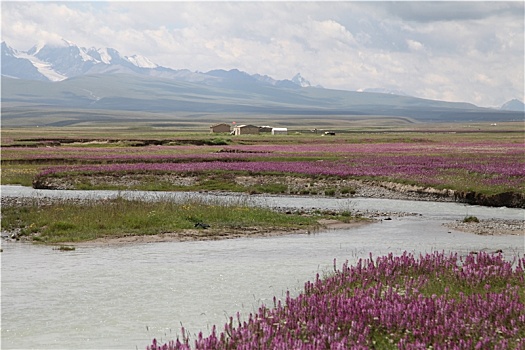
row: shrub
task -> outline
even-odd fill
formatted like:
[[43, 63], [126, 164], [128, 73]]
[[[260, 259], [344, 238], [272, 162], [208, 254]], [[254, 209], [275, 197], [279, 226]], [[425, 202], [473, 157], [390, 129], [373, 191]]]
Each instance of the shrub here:
[[473, 222], [475, 223], [479, 223], [479, 219], [475, 216], [466, 216], [463, 220], [464, 223], [469, 223]]
[[325, 195], [328, 196], [335, 196], [336, 192], [335, 189], [326, 189], [325, 191]]

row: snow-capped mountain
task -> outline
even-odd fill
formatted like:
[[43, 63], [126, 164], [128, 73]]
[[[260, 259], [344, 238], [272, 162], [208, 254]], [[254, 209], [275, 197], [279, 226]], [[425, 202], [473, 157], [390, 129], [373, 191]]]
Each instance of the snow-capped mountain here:
[[298, 73], [290, 80], [294, 83], [302, 87], [310, 87], [312, 86], [310, 82], [303, 77], [302, 77], [300, 73]]
[[[87, 74], [106, 72], [112, 71], [117, 72], [139, 73], [143, 68], [154, 69], [158, 66], [145, 57], [134, 55], [129, 57], [121, 55], [117, 50], [110, 48], [99, 49], [95, 48], [86, 48], [80, 47], [66, 40], [62, 40], [62, 42], [57, 44], [52, 44], [36, 45], [26, 52], [18, 51], [11, 48], [4, 42], [2, 44], [2, 75], [15, 77], [29, 79], [33, 76], [39, 80], [44, 80], [42, 76], [51, 81], [58, 81], [77, 76]], [[26, 67], [32, 66], [37, 70], [39, 74], [34, 74], [30, 76], [23, 76], [17, 74], [18, 66], [22, 65]], [[10, 64], [5, 64], [4, 59]]]
[[47, 81], [59, 81], [78, 76], [92, 74], [112, 74], [121, 73], [156, 77], [188, 82], [198, 82], [212, 85], [223, 84], [227, 85], [244, 83], [270, 85], [280, 87], [296, 88], [310, 86], [310, 83], [299, 74], [290, 80], [275, 80], [267, 76], [253, 75], [234, 69], [228, 71], [222, 70], [213, 70], [206, 73], [198, 72], [192, 72], [186, 69], [176, 70], [158, 65], [146, 57], [139, 55], [124, 56], [112, 48], [85, 48], [63, 39], [61, 42], [53, 44], [44, 44], [36, 45], [26, 52], [15, 50], [2, 41], [2, 76], [21, 79]]
[[135, 121], [138, 115], [153, 124], [173, 121], [174, 116], [191, 120], [203, 118], [223, 118], [228, 114], [252, 118], [274, 118], [281, 121], [288, 118], [305, 118], [309, 120], [347, 120], [354, 117], [381, 116], [401, 118], [402, 122], [421, 121], [487, 121], [493, 122], [523, 120], [523, 112], [504, 111], [477, 107], [472, 104], [429, 100], [391, 94], [348, 91], [316, 88], [298, 73], [291, 79], [277, 80], [265, 75], [249, 74], [236, 69], [224, 70], [219, 69], [206, 72], [193, 72], [186, 69], [178, 70], [160, 66], [145, 57], [135, 55], [126, 57], [113, 48], [83, 48], [63, 40], [59, 45], [38, 45], [25, 52], [17, 51], [2, 42], [2, 125], [41, 125], [60, 126], [84, 123]]
[[154, 63], [146, 57], [139, 55], [133, 55], [131, 56], [127, 56], [126, 58], [137, 67], [146, 68], [156, 68], [159, 66], [158, 65]]
[[35, 58], [34, 62], [24, 56], [31, 56], [20, 52], [19, 52], [9, 47], [2, 41], [1, 48], [1, 59], [2, 75], [5, 76], [13, 77], [22, 79], [46, 81], [51, 80], [53, 81], [61, 79], [50, 79], [51, 74], [44, 75], [41, 71], [45, 71], [48, 66]]

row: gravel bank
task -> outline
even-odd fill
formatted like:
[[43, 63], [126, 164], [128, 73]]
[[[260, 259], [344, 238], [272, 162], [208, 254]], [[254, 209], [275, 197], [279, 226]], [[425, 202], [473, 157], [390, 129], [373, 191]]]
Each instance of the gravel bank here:
[[[295, 195], [349, 197], [357, 196], [361, 197], [415, 200], [458, 202], [478, 205], [500, 207], [525, 208], [525, 194], [518, 192], [508, 192], [489, 195], [468, 191], [459, 191], [448, 189], [440, 189], [383, 181], [365, 181], [353, 179], [343, 179], [336, 177], [309, 177], [286, 175], [250, 175], [228, 174], [226, 181], [231, 181], [232, 186], [243, 187], [247, 193], [258, 193], [260, 187], [280, 185], [280, 194]], [[209, 178], [207, 177], [178, 174], [132, 174], [120, 176], [97, 174], [86, 175], [79, 174], [62, 177], [40, 177], [34, 181], [33, 186], [40, 189], [54, 189], [59, 190], [76, 189], [80, 186], [91, 186], [95, 188], [105, 187], [127, 189], [140, 188], [141, 184], [155, 182], [161, 183], [173, 188], [182, 189], [189, 186], [193, 189], [198, 188], [207, 188]]]
[[525, 220], [513, 220], [491, 219], [485, 219], [478, 222], [469, 222], [457, 221], [444, 224], [447, 228], [480, 235], [518, 235], [525, 236]]
[[[255, 185], [269, 185], [282, 184], [286, 189], [281, 193], [287, 195], [325, 196], [334, 197], [355, 197], [399, 199], [414, 200], [441, 201], [453, 202], [457, 199], [454, 191], [445, 189], [441, 190], [397, 183], [376, 181], [363, 181], [352, 179], [328, 178], [313, 178], [284, 175], [255, 175], [251, 176], [241, 175], [234, 175], [231, 179], [235, 184], [246, 188], [247, 193]], [[115, 188], [129, 189], [151, 179], [150, 175], [139, 174], [119, 176], [95, 175], [86, 176], [82, 175], [63, 177], [49, 177], [40, 179], [34, 184], [35, 188], [45, 189], [66, 190], [76, 189], [79, 184], [88, 184], [92, 186], [99, 186], [103, 185]], [[185, 176], [178, 174], [163, 174], [154, 176], [156, 181], [181, 188], [188, 186], [197, 186], [205, 182], [197, 176]]]

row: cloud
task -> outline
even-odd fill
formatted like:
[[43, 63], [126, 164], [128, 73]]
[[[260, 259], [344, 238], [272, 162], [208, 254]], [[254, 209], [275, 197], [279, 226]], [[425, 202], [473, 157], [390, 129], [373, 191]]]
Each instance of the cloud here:
[[418, 41], [414, 40], [408, 39], [406, 41], [409, 49], [412, 51], [419, 51], [424, 49], [424, 45]]
[[314, 84], [320, 84], [328, 88], [355, 90], [373, 87], [390, 87], [420, 97], [453, 101], [466, 101], [485, 106], [500, 105], [512, 98], [523, 99], [524, 33], [523, 2], [351, 2], [202, 2], [185, 1], [175, 2], [114, 2], [2, 2], [2, 39], [16, 49], [27, 50], [39, 41], [56, 41], [64, 38], [84, 47], [113, 47], [125, 55], [141, 54], [158, 64], [176, 69], [186, 68], [195, 71], [238, 68], [252, 74], [265, 74], [278, 79], [288, 79], [299, 72]]
[[[394, 15], [403, 20], [418, 22], [455, 21], [478, 20], [493, 17], [514, 17], [518, 19], [523, 18], [524, 6], [523, 2], [483, 1], [469, 2], [447, 1], [407, 1], [403, 2], [387, 2], [376, 6], [387, 13]], [[369, 4], [376, 7], [374, 3]]]

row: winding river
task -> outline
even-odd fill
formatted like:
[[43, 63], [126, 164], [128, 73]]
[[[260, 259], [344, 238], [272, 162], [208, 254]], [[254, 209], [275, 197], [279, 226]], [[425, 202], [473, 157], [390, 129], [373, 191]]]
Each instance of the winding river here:
[[[295, 295], [301, 291], [305, 282], [333, 269], [334, 258], [338, 267], [347, 260], [351, 263], [359, 258], [406, 251], [418, 254], [435, 251], [453, 251], [463, 255], [471, 251], [501, 249], [508, 258], [525, 254], [525, 236], [480, 236], [448, 229], [442, 224], [472, 214], [479, 218], [524, 219], [525, 211], [521, 209], [491, 208], [452, 203], [446, 203], [357, 198], [352, 199], [252, 196], [249, 202], [258, 205], [289, 207], [373, 210], [388, 212], [406, 212], [414, 214], [351, 229], [329, 230], [311, 234], [300, 234], [261, 238], [245, 238], [219, 241], [154, 243], [111, 246], [82, 246], [73, 251], [57, 251], [48, 246], [3, 241], [1, 257], [2, 310], [2, 349], [144, 349], [155, 338], [165, 341], [175, 339], [183, 325], [192, 335], [201, 332], [207, 335], [214, 324], [221, 330], [224, 323], [238, 311], [244, 316], [258, 309], [261, 304], [273, 305], [273, 297], [282, 298], [288, 289]], [[118, 195], [153, 199], [163, 196], [181, 197], [190, 195], [215, 197], [227, 200], [233, 197], [202, 194], [96, 191], [46, 191], [17, 186], [1, 186], [2, 196], [21, 197], [53, 196], [83, 198], [109, 197]]]

